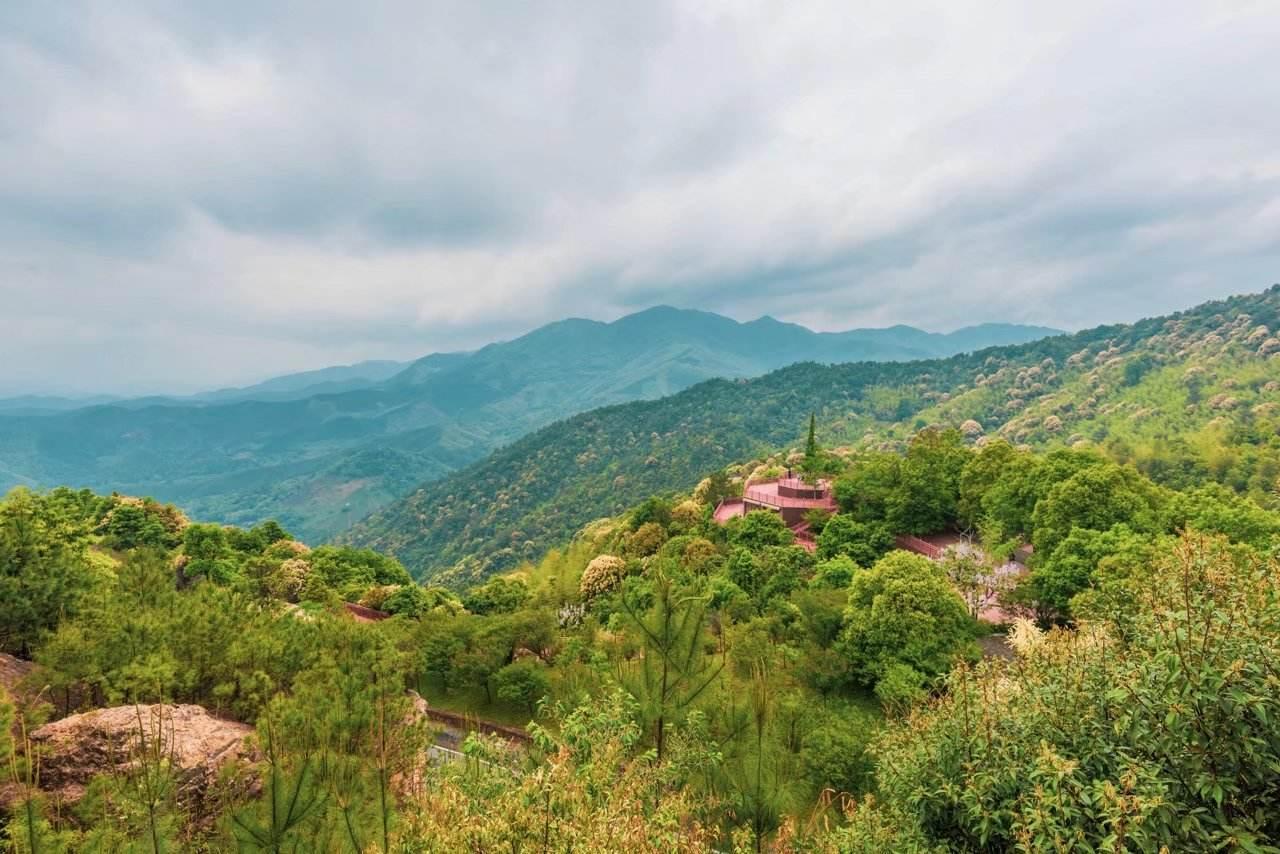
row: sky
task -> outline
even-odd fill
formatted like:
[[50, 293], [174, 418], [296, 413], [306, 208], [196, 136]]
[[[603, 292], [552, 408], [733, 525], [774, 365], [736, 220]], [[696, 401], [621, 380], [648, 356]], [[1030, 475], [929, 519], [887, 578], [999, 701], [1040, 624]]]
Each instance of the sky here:
[[658, 303], [705, 309], [745, 320], [766, 314], [822, 330], [907, 323], [940, 332], [980, 321], [1027, 322], [1072, 329], [1159, 314], [1280, 282], [1280, 2], [1239, 0], [1160, 2], [685, 2], [343, 2], [4, 0], [0, 15], [0, 393], [177, 392], [245, 383], [293, 370], [475, 347], [570, 315], [608, 320]]

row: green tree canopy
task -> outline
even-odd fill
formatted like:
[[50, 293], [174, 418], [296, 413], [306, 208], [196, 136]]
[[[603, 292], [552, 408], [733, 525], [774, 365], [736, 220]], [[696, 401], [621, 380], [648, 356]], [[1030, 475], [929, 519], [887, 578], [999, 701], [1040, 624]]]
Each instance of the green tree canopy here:
[[927, 558], [896, 550], [883, 558], [868, 570], [856, 574], [851, 583], [839, 646], [859, 680], [871, 686], [880, 680], [895, 663], [907, 664], [928, 678], [946, 672], [972, 636], [972, 624], [963, 602], [951, 587], [941, 569]]

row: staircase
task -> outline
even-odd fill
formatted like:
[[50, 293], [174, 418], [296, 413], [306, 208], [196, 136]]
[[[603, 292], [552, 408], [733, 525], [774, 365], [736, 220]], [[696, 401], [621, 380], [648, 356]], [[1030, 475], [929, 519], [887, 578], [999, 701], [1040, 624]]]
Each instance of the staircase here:
[[803, 520], [790, 526], [795, 538], [795, 544], [811, 552], [816, 551], [816, 542], [811, 530], [810, 524]]

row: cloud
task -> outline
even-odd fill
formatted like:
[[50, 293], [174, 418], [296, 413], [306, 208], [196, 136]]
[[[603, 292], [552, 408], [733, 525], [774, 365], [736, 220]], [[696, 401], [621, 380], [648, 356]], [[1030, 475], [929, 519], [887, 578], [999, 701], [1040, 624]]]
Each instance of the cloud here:
[[1154, 314], [1280, 280], [1280, 76], [1270, 73], [1280, 14], [1267, 2], [1021, 4], [520, 3], [162, 3], [14, 2], [0, 6], [0, 77], [0, 137], [0, 361], [11, 389], [174, 390], [241, 382], [285, 370], [479, 345], [570, 314], [608, 318], [661, 301], [749, 317], [765, 313], [824, 329], [906, 322], [938, 330], [990, 319], [1075, 327]]

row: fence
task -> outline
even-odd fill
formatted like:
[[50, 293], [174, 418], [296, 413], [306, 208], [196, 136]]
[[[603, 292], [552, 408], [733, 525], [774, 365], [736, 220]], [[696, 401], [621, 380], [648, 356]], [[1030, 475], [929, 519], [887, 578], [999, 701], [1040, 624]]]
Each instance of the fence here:
[[898, 535], [895, 542], [899, 547], [936, 560], [941, 556], [944, 550], [940, 547], [913, 535]]

